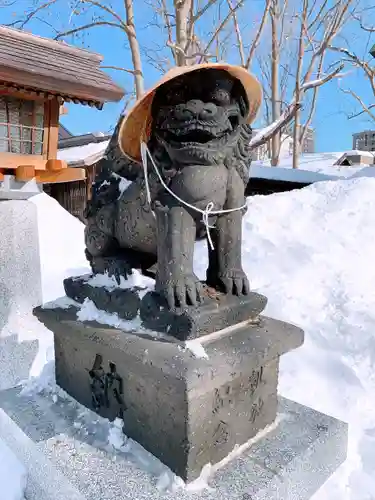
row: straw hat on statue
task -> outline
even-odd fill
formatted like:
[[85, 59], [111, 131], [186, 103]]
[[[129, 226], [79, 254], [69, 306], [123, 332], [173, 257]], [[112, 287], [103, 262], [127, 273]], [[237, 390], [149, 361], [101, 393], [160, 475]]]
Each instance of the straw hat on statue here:
[[134, 106], [124, 118], [120, 127], [118, 137], [120, 149], [124, 155], [134, 161], [141, 162], [141, 142], [147, 142], [150, 136], [152, 120], [151, 111], [152, 104], [155, 93], [158, 88], [177, 77], [194, 71], [206, 69], [212, 69], [225, 70], [233, 77], [241, 82], [243, 86], [247, 96], [249, 108], [246, 119], [247, 123], [252, 123], [256, 117], [262, 101], [262, 90], [259, 81], [245, 69], [243, 67], [221, 63], [206, 63], [187, 66], [175, 67], [170, 70], [149, 90], [138, 99]]

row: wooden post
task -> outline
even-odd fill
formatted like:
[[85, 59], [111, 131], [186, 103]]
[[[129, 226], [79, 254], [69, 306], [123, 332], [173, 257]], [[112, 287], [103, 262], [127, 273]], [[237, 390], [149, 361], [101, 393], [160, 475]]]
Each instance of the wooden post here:
[[58, 140], [59, 120], [59, 112], [60, 106], [58, 101], [59, 100], [55, 99], [50, 101], [50, 112], [49, 127], [48, 148], [47, 159], [57, 159]]

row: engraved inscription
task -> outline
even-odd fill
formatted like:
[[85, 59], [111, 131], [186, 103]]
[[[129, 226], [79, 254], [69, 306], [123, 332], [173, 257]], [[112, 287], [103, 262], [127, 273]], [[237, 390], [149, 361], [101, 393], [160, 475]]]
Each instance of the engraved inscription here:
[[213, 398], [213, 414], [217, 414], [224, 406], [227, 407], [233, 405], [240, 393], [245, 394], [250, 397], [254, 394], [256, 390], [264, 380], [264, 368], [260, 367], [259, 369], [253, 370], [248, 377], [244, 377], [236, 385], [236, 381], [224, 385], [219, 388], [215, 388]]
[[217, 387], [214, 392], [214, 396], [213, 411], [214, 414], [218, 413], [220, 409], [224, 406], [224, 400], [221, 394], [221, 392]]
[[258, 399], [252, 406], [250, 414], [250, 421], [251, 423], [255, 423], [256, 420], [260, 414], [262, 410], [264, 405], [264, 401], [260, 398], [258, 398]]
[[263, 380], [263, 367], [261, 367], [257, 370], [253, 370], [252, 373], [249, 378], [249, 387], [251, 394], [253, 394]]
[[106, 372], [103, 367], [103, 359], [101, 355], [97, 354], [89, 374], [91, 381], [90, 385], [92, 398], [92, 403], [94, 410], [98, 411], [101, 407], [110, 408], [111, 403], [110, 398], [111, 394], [119, 407], [119, 416], [121, 417], [126, 408], [123, 398], [123, 381], [117, 372], [115, 363], [109, 362], [109, 371]]
[[213, 438], [215, 446], [220, 446], [226, 443], [228, 439], [229, 434], [228, 429], [228, 425], [225, 421], [220, 421], [213, 434]]

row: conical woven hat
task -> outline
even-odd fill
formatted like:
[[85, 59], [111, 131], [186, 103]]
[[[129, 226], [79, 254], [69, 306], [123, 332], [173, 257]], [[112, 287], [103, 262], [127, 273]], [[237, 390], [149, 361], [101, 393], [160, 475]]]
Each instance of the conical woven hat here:
[[262, 98], [262, 91], [261, 86], [257, 79], [242, 67], [221, 63], [206, 63], [187, 66], [175, 67], [170, 70], [160, 79], [156, 85], [149, 90], [136, 102], [134, 106], [124, 118], [119, 129], [118, 138], [120, 148], [123, 154], [135, 161], [140, 162], [141, 156], [140, 145], [141, 141], [147, 142], [150, 135], [152, 118], [151, 113], [152, 102], [156, 91], [160, 86], [183, 74], [203, 69], [213, 69], [224, 70], [241, 82], [244, 88], [248, 99], [249, 107], [249, 111], [247, 117], [247, 123], [253, 122], [257, 114], [261, 104]]

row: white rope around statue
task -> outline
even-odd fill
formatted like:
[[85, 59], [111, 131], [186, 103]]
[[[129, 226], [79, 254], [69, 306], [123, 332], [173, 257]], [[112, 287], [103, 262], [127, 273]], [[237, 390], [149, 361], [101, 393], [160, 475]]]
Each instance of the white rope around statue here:
[[145, 142], [141, 142], [141, 155], [144, 173], [147, 200], [151, 208], [152, 203], [148, 177], [147, 160], [147, 156], [149, 157], [156, 173], [163, 187], [178, 201], [189, 208], [202, 214], [202, 221], [206, 229], [208, 242], [213, 251], [214, 247], [210, 233], [210, 229], [214, 229], [214, 226], [210, 226], [208, 219], [210, 215], [217, 215], [234, 212], [246, 208], [246, 202], [243, 206], [233, 209], [219, 210], [213, 211], [214, 205], [212, 201], [207, 204], [205, 209], [203, 210], [188, 203], [179, 197], [166, 185], [151, 154], [147, 145]]

